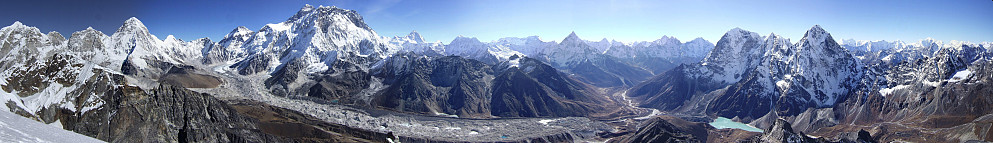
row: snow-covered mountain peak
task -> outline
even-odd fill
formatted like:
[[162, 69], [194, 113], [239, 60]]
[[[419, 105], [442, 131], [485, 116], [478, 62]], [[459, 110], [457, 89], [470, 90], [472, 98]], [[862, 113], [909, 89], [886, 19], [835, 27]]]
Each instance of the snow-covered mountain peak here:
[[21, 23], [22, 22], [16, 21], [15, 22], [10, 25], [11, 26], [6, 26], [9, 27], [28, 27], [24, 25]]
[[574, 31], [572, 32], [560, 42], [560, 45], [569, 44], [584, 43], [584, 41], [578, 37], [576, 33]]
[[174, 37], [174, 35], [169, 35], [162, 41], [167, 42], [185, 42], [182, 40]]
[[699, 37], [687, 42], [683, 44], [686, 45], [694, 45], [692, 46], [688, 46], [691, 47], [704, 47], [710, 49], [708, 48], [713, 48], [714, 44], [707, 40], [700, 37]]
[[23, 24], [18, 21], [15, 21], [14, 23], [8, 26], [1, 28], [0, 27], [0, 31], [4, 31], [5, 32], [1, 34], [5, 34], [8, 32], [16, 30], [19, 31], [30, 32], [34, 32], [41, 33], [40, 30], [35, 27], [28, 26]]
[[715, 82], [732, 83], [739, 81], [744, 76], [746, 69], [757, 66], [760, 62], [760, 59], [766, 51], [765, 47], [761, 46], [762, 41], [761, 37], [757, 33], [737, 28], [735, 28], [728, 31], [717, 43], [714, 48], [707, 55], [701, 63], [704, 66], [713, 68], [702, 68], [703, 75], [711, 75]]
[[343, 9], [332, 6], [323, 6], [315, 7], [311, 5], [305, 5], [299, 12], [287, 20], [288, 23], [302, 23], [311, 24], [311, 22], [314, 26], [323, 27], [334, 26], [341, 27], [347, 25], [353, 25], [364, 30], [372, 30], [364, 23], [363, 19], [356, 11]]
[[127, 32], [143, 32], [147, 33], [148, 31], [146, 26], [139, 20], [135, 17], [130, 17], [132, 18], [127, 19], [124, 23], [115, 33], [116, 36], [116, 33]]
[[463, 45], [468, 44], [481, 45], [479, 44], [486, 45], [477, 39], [478, 38], [472, 37], [465, 37], [460, 35], [460, 36], [457, 37], [450, 42], [449, 45]]
[[[806, 32], [802, 40], [800, 41], [804, 41], [808, 42], [805, 44], [815, 45], [826, 42], [826, 40], [831, 40], [831, 42], [834, 42], [832, 37], [831, 36], [831, 35], [818, 25], [815, 25], [810, 29]], [[837, 43], [834, 44], [837, 45]]]
[[424, 43], [424, 40], [422, 36], [416, 31], [417, 30], [411, 32], [405, 37], [412, 40], [418, 43]]
[[662, 45], [677, 45], [681, 44], [681, 41], [678, 39], [674, 37], [665, 35], [663, 37], [654, 41], [653, 40], [653, 44]]
[[239, 26], [226, 35], [225, 36], [224, 38], [227, 39], [227, 38], [236, 37], [251, 36], [252, 32], [253, 33], [255, 32], [243, 26]]

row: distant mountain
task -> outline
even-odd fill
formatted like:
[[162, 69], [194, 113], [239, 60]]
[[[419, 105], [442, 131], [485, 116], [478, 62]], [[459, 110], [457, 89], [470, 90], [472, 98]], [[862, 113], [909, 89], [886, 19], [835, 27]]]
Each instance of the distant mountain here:
[[399, 111], [439, 115], [454, 115], [471, 118], [514, 117], [545, 117], [588, 116], [594, 113], [603, 113], [609, 107], [618, 107], [620, 104], [598, 95], [596, 91], [587, 85], [563, 75], [557, 70], [534, 59], [518, 56], [511, 56], [512, 60], [495, 65], [489, 65], [479, 61], [453, 56], [431, 58], [408, 53], [394, 55], [373, 68], [373, 75], [384, 79], [383, 84], [389, 86], [374, 96], [372, 103], [377, 106]]
[[[855, 58], [833, 40], [830, 35], [817, 25], [807, 31], [804, 38], [794, 45], [789, 40], [773, 34], [763, 39], [757, 34], [739, 29], [733, 29], [723, 36], [713, 51], [700, 64], [690, 65], [669, 72], [633, 88], [629, 96], [649, 99], [642, 102], [644, 107], [655, 107], [667, 110], [673, 110], [680, 106], [692, 106], [670, 101], [664, 104], [657, 104], [662, 99], [678, 99], [674, 101], [686, 101], [696, 96], [709, 96], [703, 99], [713, 99], [713, 101], [703, 101], [708, 113], [715, 113], [720, 116], [753, 119], [763, 116], [771, 110], [792, 116], [812, 107], [829, 107], [841, 101], [855, 92], [868, 90], [862, 83], [867, 76], [867, 69]], [[675, 89], [672, 91], [659, 92], [651, 89]], [[725, 87], [716, 93], [711, 93], [714, 90]], [[699, 93], [710, 93], [705, 95]]]

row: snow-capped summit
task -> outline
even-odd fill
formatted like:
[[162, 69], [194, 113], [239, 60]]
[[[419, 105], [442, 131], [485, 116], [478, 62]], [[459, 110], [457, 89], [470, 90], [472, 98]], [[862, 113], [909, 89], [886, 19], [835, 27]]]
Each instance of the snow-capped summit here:
[[132, 33], [148, 33], [148, 30], [146, 26], [139, 20], [135, 17], [132, 17], [128, 19], [121, 25], [115, 33], [116, 36], [119, 33], [125, 34]]
[[704, 66], [715, 68], [706, 68], [699, 73], [706, 75], [712, 74], [714, 80], [719, 82], [732, 83], [739, 81], [744, 75], [747, 69], [758, 65], [763, 54], [766, 50], [760, 44], [762, 43], [761, 36], [754, 32], [743, 30], [739, 28], [734, 28], [729, 31], [719, 40], [714, 48], [704, 59], [701, 63]]
[[460, 35], [454, 39], [448, 44], [445, 47], [445, 55], [451, 55], [460, 56], [481, 61], [485, 63], [492, 64], [499, 62], [496, 56], [490, 53], [490, 46], [480, 41], [474, 37], [465, 37]]
[[415, 42], [419, 43], [423, 43], [424, 41], [423, 37], [421, 37], [421, 36], [416, 30], [414, 31], [413, 31], [406, 36], [406, 38], [408, 38], [414, 41]]
[[529, 36], [524, 38], [516, 37], [509, 37], [501, 38], [489, 44], [492, 45], [499, 45], [507, 47], [512, 50], [520, 52], [527, 56], [537, 57], [545, 49], [557, 44], [554, 42], [547, 42], [543, 41], [540, 37], [536, 36]]
[[[242, 46], [253, 37], [257, 33], [243, 26], [239, 26], [224, 36], [224, 38], [217, 42], [216, 45], [208, 45], [205, 43], [199, 43], [195, 40], [193, 45], [203, 45], [203, 49], [201, 49], [201, 54], [203, 58], [202, 63], [206, 65], [210, 65], [218, 63], [224, 63], [229, 64], [228, 62], [240, 60], [246, 56], [246, 51]], [[207, 41], [200, 41], [209, 43], [210, 39], [204, 39]]]
[[582, 39], [579, 38], [575, 32], [576, 31], [573, 31], [563, 39], [561, 43], [579, 42], [582, 42]]
[[250, 37], [252, 33], [254, 33], [255, 32], [243, 26], [239, 26], [224, 36], [225, 39], [230, 38], [237, 38], [247, 40], [247, 37]]
[[683, 42], [682, 49], [685, 53], [684, 56], [693, 57], [705, 57], [710, 50], [714, 48], [714, 44], [702, 38], [696, 38], [692, 40], [684, 43]]
[[[812, 97], [796, 97], [821, 107], [830, 106], [847, 96], [850, 92], [859, 90], [857, 86], [860, 81], [867, 76], [863, 65], [845, 49], [836, 42], [829, 33], [819, 26], [815, 25], [805, 35], [793, 48], [786, 46], [769, 46], [770, 52], [766, 54], [768, 59], [763, 62], [775, 62], [762, 64], [769, 67], [771, 71], [785, 71], [784, 73], [770, 75], [781, 89], [801, 89], [806, 91], [781, 91], [781, 93], [802, 92]], [[787, 40], [776, 40], [772, 38], [785, 39], [773, 34], [765, 45], [772, 45], [789, 44]]]
[[40, 50], [40, 48], [49, 49], [58, 49], [49, 46], [53, 44], [49, 37], [44, 33], [40, 32], [39, 28], [24, 25], [19, 22], [14, 22], [12, 25], [0, 28], [0, 53], [0, 61], [4, 61], [0, 65], [0, 71], [16, 64], [30, 64], [28, 59], [35, 58], [34, 56], [45, 56], [46, 53], [41, 53], [41, 52], [50, 50]]
[[364, 65], [366, 60], [351, 61], [355, 58], [374, 58], [381, 59], [396, 52], [397, 49], [390, 48], [388, 41], [380, 37], [365, 24], [361, 16], [353, 10], [347, 10], [331, 6], [321, 6], [317, 7], [306, 5], [286, 21], [279, 23], [266, 25], [242, 46], [248, 53], [246, 58], [240, 61], [235, 66], [241, 74], [252, 74], [262, 72], [270, 73], [278, 70], [294, 60], [301, 60], [308, 72], [317, 72], [326, 71], [333, 63], [342, 60], [356, 64]]
[[15, 21], [15, 22], [8, 26], [4, 27], [5, 28], [28, 28], [28, 26], [26, 26], [19, 21]]
[[598, 52], [595, 48], [591, 46], [585, 41], [579, 38], [575, 32], [571, 32], [568, 36], [563, 39], [558, 45], [552, 46], [548, 48], [544, 48], [543, 52], [547, 57], [550, 64], [554, 67], [566, 67], [574, 64], [578, 64], [583, 61], [589, 60], [593, 58], [597, 55], [602, 53]]
[[398, 46], [399, 50], [397, 51], [403, 51], [403, 52], [407, 51], [416, 53], [432, 55], [438, 55], [443, 54], [445, 50], [444, 45], [440, 42], [434, 42], [430, 43], [424, 41], [420, 34], [413, 30], [412, 32], [403, 37], [399, 36], [394, 36], [390, 41], [391, 44]]

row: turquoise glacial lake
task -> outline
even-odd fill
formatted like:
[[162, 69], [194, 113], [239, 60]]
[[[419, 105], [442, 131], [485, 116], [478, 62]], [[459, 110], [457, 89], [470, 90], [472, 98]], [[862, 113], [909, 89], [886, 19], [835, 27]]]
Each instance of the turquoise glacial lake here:
[[709, 124], [714, 127], [719, 129], [730, 128], [742, 129], [742, 130], [754, 132], [763, 132], [763, 130], [743, 123], [737, 122], [735, 122], [727, 118], [722, 117], [718, 117], [716, 120], [710, 123]]

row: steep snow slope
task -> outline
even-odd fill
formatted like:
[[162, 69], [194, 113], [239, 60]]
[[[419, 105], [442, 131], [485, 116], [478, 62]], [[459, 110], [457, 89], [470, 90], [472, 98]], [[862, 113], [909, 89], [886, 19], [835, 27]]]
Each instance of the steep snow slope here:
[[24, 142], [47, 143], [67, 142], [88, 143], [95, 143], [104, 142], [97, 139], [62, 129], [56, 126], [48, 125], [5, 111], [0, 111], [0, 142]]

